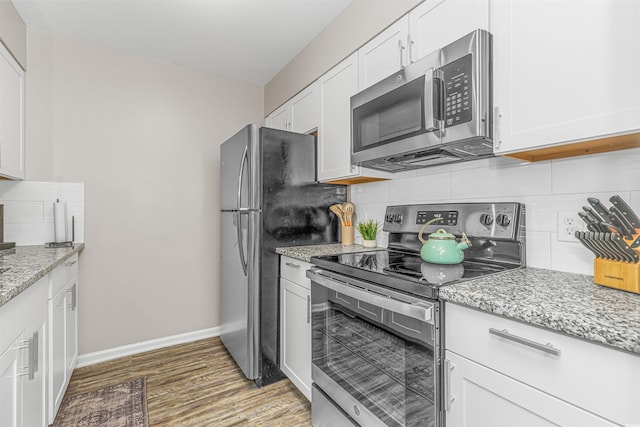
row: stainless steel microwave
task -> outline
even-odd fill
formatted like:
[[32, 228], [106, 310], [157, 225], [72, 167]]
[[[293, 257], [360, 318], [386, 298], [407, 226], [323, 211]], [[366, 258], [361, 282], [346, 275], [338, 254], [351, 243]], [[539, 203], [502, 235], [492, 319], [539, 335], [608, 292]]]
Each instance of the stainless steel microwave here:
[[370, 168], [393, 172], [436, 165], [484, 158], [493, 156], [492, 125], [492, 35], [485, 30], [476, 30], [462, 38], [432, 53], [357, 94], [351, 98], [351, 163]]

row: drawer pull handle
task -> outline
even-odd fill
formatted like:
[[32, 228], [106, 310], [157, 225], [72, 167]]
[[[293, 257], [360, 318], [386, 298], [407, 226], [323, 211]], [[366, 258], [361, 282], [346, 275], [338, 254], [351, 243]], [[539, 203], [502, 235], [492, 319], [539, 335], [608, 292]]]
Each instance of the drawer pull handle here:
[[300, 265], [289, 262], [286, 262], [285, 264], [290, 267], [298, 269], [299, 267], [300, 269]]
[[507, 329], [499, 330], [493, 328], [489, 328], [489, 333], [505, 339], [519, 343], [524, 345], [559, 357], [561, 353], [560, 349], [554, 348], [551, 343], [544, 344], [540, 343], [524, 338], [511, 334]]

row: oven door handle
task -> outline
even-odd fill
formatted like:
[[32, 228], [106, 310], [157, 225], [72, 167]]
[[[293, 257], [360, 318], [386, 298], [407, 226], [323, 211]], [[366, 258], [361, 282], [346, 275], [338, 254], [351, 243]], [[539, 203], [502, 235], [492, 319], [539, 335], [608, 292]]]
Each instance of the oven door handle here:
[[431, 324], [434, 323], [433, 315], [434, 311], [434, 304], [426, 301], [419, 301], [411, 303], [371, 292], [357, 287], [349, 283], [340, 281], [334, 277], [329, 277], [322, 274], [322, 270], [313, 268], [307, 271], [307, 276], [314, 282], [324, 287], [339, 293], [393, 312]]

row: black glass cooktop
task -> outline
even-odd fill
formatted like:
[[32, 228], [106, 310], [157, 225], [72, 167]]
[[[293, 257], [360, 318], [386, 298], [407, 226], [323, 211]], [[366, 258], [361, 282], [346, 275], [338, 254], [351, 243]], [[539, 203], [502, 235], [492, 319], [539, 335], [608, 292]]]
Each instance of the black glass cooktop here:
[[461, 264], [449, 265], [432, 264], [423, 261], [418, 254], [392, 250], [378, 250], [373, 251], [315, 257], [311, 260], [314, 264], [326, 269], [364, 280], [429, 297], [435, 297], [438, 293], [433, 289], [443, 285], [471, 279], [515, 268], [516, 266], [507, 265], [483, 261], [465, 260]]

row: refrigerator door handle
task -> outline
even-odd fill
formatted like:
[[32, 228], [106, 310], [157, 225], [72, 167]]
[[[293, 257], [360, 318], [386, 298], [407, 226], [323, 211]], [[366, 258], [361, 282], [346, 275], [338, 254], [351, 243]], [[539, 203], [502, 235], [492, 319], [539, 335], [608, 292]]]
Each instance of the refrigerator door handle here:
[[238, 180], [237, 203], [237, 225], [238, 247], [241, 265], [245, 276], [247, 276], [248, 270], [248, 266], [244, 254], [244, 247], [242, 239], [242, 224], [241, 219], [243, 213], [248, 213], [248, 209], [244, 208], [241, 208], [241, 203], [242, 187], [245, 163], [248, 161], [248, 146], [246, 146], [243, 153], [240, 164], [240, 168]]

